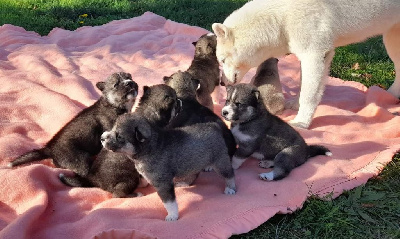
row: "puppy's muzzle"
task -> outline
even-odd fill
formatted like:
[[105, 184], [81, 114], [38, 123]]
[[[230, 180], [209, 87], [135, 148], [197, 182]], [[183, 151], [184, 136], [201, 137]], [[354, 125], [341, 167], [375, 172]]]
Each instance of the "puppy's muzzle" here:
[[100, 140], [104, 148], [109, 150], [113, 151], [117, 150], [117, 148], [113, 142], [113, 136], [111, 132], [104, 132], [101, 136]]

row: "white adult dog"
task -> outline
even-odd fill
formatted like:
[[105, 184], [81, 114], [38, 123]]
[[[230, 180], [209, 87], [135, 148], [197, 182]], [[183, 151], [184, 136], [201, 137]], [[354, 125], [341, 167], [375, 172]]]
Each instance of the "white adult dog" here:
[[321, 99], [324, 89], [324, 82], [327, 77], [334, 52], [335, 47], [362, 41], [373, 36], [382, 35], [387, 52], [394, 63], [397, 74], [394, 83], [388, 90], [396, 97], [400, 97], [400, 0], [253, 0], [231, 14], [223, 23], [215, 23], [211, 26], [217, 37], [217, 57], [223, 66], [224, 74], [231, 83], [238, 83], [249, 69], [257, 66], [270, 57], [279, 57], [289, 53], [295, 54], [301, 62], [301, 92], [295, 102], [291, 102], [291, 107], [299, 110], [297, 115], [290, 123], [296, 127], [308, 128], [311, 123], [315, 110]]

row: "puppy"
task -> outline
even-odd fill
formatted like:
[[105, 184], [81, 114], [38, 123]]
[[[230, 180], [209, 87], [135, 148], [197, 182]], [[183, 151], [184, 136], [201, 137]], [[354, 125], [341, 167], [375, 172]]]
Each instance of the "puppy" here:
[[229, 129], [220, 117], [216, 115], [213, 111], [199, 103], [196, 98], [196, 90], [200, 83], [198, 79], [195, 79], [192, 75], [187, 72], [178, 71], [169, 77], [164, 76], [164, 83], [174, 89], [176, 93], [178, 98], [182, 101], [182, 108], [180, 114], [174, 117], [168, 125], [168, 127], [174, 128], [196, 124], [198, 123], [215, 122], [220, 126], [222, 135], [227, 146], [229, 155], [232, 157], [236, 149], [236, 145], [235, 140], [232, 134]]
[[158, 84], [160, 85], [146, 86], [143, 87], [143, 94], [141, 98], [138, 106], [136, 110], [135, 109], [135, 114], [140, 114], [145, 118], [152, 124], [159, 127], [164, 127], [168, 125], [172, 119], [174, 119], [181, 112], [182, 108], [182, 101], [178, 98], [176, 93], [174, 89], [167, 85], [163, 84]]
[[[138, 187], [142, 187], [147, 186], [147, 182], [139, 174], [136, 169], [133, 161], [124, 154], [102, 149], [94, 161], [86, 178], [82, 176], [70, 177], [60, 174], [59, 177], [64, 184], [75, 187], [98, 187], [113, 194], [113, 197], [133, 197], [141, 195], [133, 191]], [[143, 88], [143, 95], [140, 99], [138, 106], [133, 114], [140, 114], [153, 124], [160, 127], [165, 127], [170, 121], [180, 110], [181, 104], [177, 97], [175, 92], [172, 88], [165, 85], [155, 85], [150, 87], [145, 85]]]
[[75, 177], [69, 177], [62, 174], [59, 175], [60, 180], [66, 185], [74, 187], [98, 187], [104, 190], [112, 193], [113, 197], [118, 198], [133, 197], [142, 195], [134, 192], [137, 187], [141, 186], [143, 187], [147, 185], [144, 179], [143, 181], [136, 169], [134, 163], [125, 154], [112, 152], [105, 149], [102, 149], [94, 161], [87, 176], [76, 175]]
[[252, 78], [251, 83], [256, 86], [259, 92], [260, 92], [260, 96], [267, 110], [272, 114], [277, 115], [282, 113], [284, 109], [285, 105], [285, 99], [282, 93], [282, 87], [280, 81], [278, 69], [278, 58], [270, 58], [262, 63], [257, 69], [255, 76]]
[[98, 154], [102, 147], [100, 140], [101, 134], [105, 131], [111, 129], [115, 122], [116, 118], [120, 115], [130, 111], [133, 106], [135, 100], [138, 92], [138, 86], [132, 79], [129, 73], [120, 72], [113, 74], [107, 78], [105, 82], [100, 82], [96, 83], [96, 87], [102, 92], [102, 96], [91, 106], [83, 110], [62, 128], [43, 148], [31, 151], [19, 157], [7, 166], [12, 167], [34, 161], [51, 158], [56, 167], [69, 169], [81, 176], [85, 176], [88, 174], [93, 156]]
[[268, 58], [284, 56], [289, 53], [295, 54], [301, 62], [301, 90], [299, 94], [299, 98], [290, 103], [291, 108], [299, 110], [297, 115], [290, 123], [296, 127], [309, 128], [316, 108], [322, 97], [326, 80], [336, 47], [363, 41], [370, 37], [382, 35], [386, 50], [395, 65], [396, 77], [394, 82], [388, 91], [396, 97], [400, 97], [400, 43], [399, 39], [400, 31], [400, 0], [372, 0], [368, 1], [328, 0], [285, 0], [254, 0], [248, 2], [225, 19], [223, 24], [215, 22], [212, 26], [214, 32], [217, 36], [217, 48], [216, 55], [223, 66], [223, 70], [227, 78], [233, 83], [238, 83], [248, 70], [259, 65]]
[[195, 176], [204, 168], [208, 166], [212, 166], [218, 174], [225, 178], [226, 185], [224, 194], [236, 194], [236, 189], [234, 175], [228, 151], [223, 138], [220, 133], [220, 126], [216, 123], [204, 123], [176, 129], [165, 129], [157, 127], [151, 124], [143, 117], [138, 114], [125, 114], [118, 118], [116, 123], [111, 131], [104, 132], [101, 138], [104, 147], [115, 152], [123, 152], [132, 158], [138, 171], [150, 184], [154, 186], [161, 199], [168, 214], [164, 220], [171, 221], [177, 220], [179, 216], [178, 211], [178, 207], [175, 196], [173, 179], [176, 177], [187, 177], [191, 175]]
[[232, 166], [236, 170], [250, 155], [261, 160], [259, 166], [265, 168], [274, 167], [273, 171], [266, 173], [262, 173], [258, 176], [262, 179], [270, 181], [284, 178], [296, 167], [302, 164], [309, 158], [318, 155], [323, 155], [332, 156], [331, 152], [323, 146], [317, 145], [307, 145], [301, 135], [288, 124], [276, 116], [268, 112], [263, 105], [259, 97], [260, 93], [255, 87], [248, 84], [239, 84], [232, 86], [227, 86], [227, 96], [226, 103], [222, 110], [222, 114], [224, 118], [232, 122], [231, 129], [234, 136], [239, 146], [233, 158]]
[[205, 106], [212, 110], [213, 110], [213, 103], [211, 95], [213, 92], [216, 86], [218, 86], [220, 81], [220, 73], [219, 64], [216, 55], [216, 47], [217, 43], [215, 34], [210, 33], [209, 34], [205, 34], [200, 37], [197, 42], [192, 42], [195, 47], [195, 51], [194, 58], [191, 64], [187, 70], [194, 78], [200, 80], [200, 85], [197, 91], [197, 98], [200, 103]]

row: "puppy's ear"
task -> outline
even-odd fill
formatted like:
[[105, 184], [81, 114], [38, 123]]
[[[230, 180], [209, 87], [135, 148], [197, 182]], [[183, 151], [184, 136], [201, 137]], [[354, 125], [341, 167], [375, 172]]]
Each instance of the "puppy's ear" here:
[[197, 41], [191, 43], [195, 46], [196, 46], [197, 42]]
[[103, 91], [105, 88], [105, 84], [107, 83], [103, 82], [98, 82], [97, 81], [96, 86], [100, 91]]
[[196, 89], [196, 91], [200, 89], [201, 85], [200, 84], [200, 80], [198, 79], [192, 79], [193, 84], [195, 89]]
[[164, 76], [163, 79], [164, 83], [167, 83], [171, 78], [172, 77]]
[[217, 37], [218, 38], [222, 39], [226, 39], [229, 35], [229, 28], [224, 25], [220, 23], [215, 23], [211, 25], [214, 32]]
[[254, 94], [257, 100], [258, 100], [260, 96], [260, 92], [257, 90], [252, 90], [252, 94]]
[[144, 87], [143, 85], [143, 95], [145, 95], [149, 94], [151, 90], [150, 87], [145, 85]]
[[145, 124], [135, 127], [135, 136], [138, 141], [142, 143], [146, 141], [151, 135], [151, 132], [149, 126], [150, 125]]

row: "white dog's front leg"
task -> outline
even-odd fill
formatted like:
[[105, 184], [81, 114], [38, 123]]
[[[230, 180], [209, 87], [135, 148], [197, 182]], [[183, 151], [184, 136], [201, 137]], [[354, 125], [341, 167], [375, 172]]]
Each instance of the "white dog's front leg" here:
[[312, 118], [319, 103], [322, 97], [324, 89], [325, 83], [328, 73], [330, 65], [334, 55], [333, 49], [326, 54], [320, 53], [322, 54], [315, 53], [301, 54], [298, 56], [301, 62], [301, 69], [302, 73], [301, 86], [299, 100], [299, 109], [298, 113], [294, 119], [289, 123], [292, 125], [298, 127], [304, 128], [308, 128], [311, 124]]

